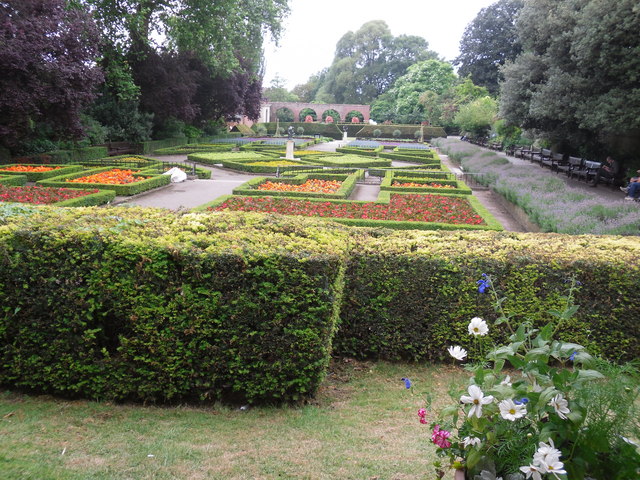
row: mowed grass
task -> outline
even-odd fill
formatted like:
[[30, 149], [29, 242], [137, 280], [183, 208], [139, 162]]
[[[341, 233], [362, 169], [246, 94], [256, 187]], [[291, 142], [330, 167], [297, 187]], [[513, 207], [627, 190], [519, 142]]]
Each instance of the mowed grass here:
[[434, 477], [431, 462], [436, 458], [428, 426], [419, 424], [416, 410], [424, 405], [421, 395], [405, 389], [401, 377], [410, 377], [419, 392], [429, 392], [438, 404], [450, 401], [447, 393], [452, 383], [464, 383], [464, 374], [450, 368], [336, 360], [318, 395], [305, 406], [239, 408], [219, 405], [203, 408], [181, 406], [162, 407], [61, 400], [46, 396], [28, 396], [5, 391], [0, 393], [0, 478], [5, 479], [209, 479], [421, 479]]

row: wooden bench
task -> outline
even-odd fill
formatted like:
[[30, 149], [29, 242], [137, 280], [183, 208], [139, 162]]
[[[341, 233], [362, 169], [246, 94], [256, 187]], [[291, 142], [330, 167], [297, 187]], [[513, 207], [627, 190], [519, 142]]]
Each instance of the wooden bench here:
[[588, 160], [584, 160], [582, 165], [579, 169], [575, 171], [576, 178], [579, 180], [583, 180], [587, 182], [595, 182], [597, 173], [601, 166], [602, 166], [601, 162], [592, 161]]
[[135, 154], [136, 150], [134, 144], [127, 142], [110, 142], [106, 144], [108, 151], [108, 155], [113, 156], [129, 154]]
[[542, 149], [538, 152], [532, 152], [530, 156], [530, 160], [535, 163], [537, 163], [541, 165], [543, 160], [551, 158], [552, 153], [551, 150], [547, 149]]
[[565, 162], [564, 158], [564, 154], [560, 153], [554, 153], [549, 157], [543, 158], [541, 162], [541, 167], [549, 167], [553, 171], [557, 171], [558, 166]]
[[561, 165], [557, 166], [556, 170], [558, 173], [562, 172], [566, 174], [567, 176], [572, 177], [574, 171], [581, 168], [583, 160], [581, 157], [577, 157], [569, 156], [569, 157], [566, 163]]

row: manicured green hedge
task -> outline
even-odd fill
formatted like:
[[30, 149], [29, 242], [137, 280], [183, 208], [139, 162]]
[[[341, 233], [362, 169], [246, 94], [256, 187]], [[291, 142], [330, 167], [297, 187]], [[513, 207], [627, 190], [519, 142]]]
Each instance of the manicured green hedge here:
[[[279, 154], [272, 154], [252, 152], [231, 152], [227, 153], [200, 153], [188, 155], [188, 160], [211, 165], [217, 164], [221, 164], [226, 168], [239, 171], [254, 173], [274, 173], [281, 167], [265, 165], [249, 165], [255, 162], [267, 162], [279, 160]], [[309, 162], [302, 160], [294, 160], [297, 165], [309, 165]]]
[[46, 165], [49, 167], [61, 167], [54, 170], [43, 172], [18, 172], [6, 171], [5, 168], [19, 165], [22, 166], [30, 166], [39, 167], [42, 165], [36, 164], [12, 164], [0, 166], [0, 175], [23, 175], [27, 177], [27, 181], [32, 182], [47, 178], [68, 174], [82, 170], [82, 166], [76, 165], [68, 165], [60, 164], [58, 165], [52, 164]]
[[176, 138], [172, 138], [160, 140], [152, 140], [139, 143], [135, 145], [136, 152], [143, 154], [150, 154], [160, 149], [180, 146], [181, 145], [197, 143], [203, 140], [199, 138], [195, 138], [180, 137]]
[[356, 168], [373, 167], [380, 167], [391, 166], [391, 160], [374, 158], [351, 154], [352, 155], [330, 156], [326, 156], [314, 157], [313, 160], [309, 160], [310, 164], [312, 161], [314, 165], [320, 165], [340, 167], [352, 167]]
[[13, 158], [11, 161], [14, 163], [27, 164], [58, 164], [81, 163], [85, 161], [107, 157], [108, 153], [107, 147], [99, 146], [85, 147], [72, 150], [57, 150], [29, 156]]
[[424, 164], [435, 163], [440, 163], [440, 159], [437, 153], [430, 151], [424, 154], [403, 153], [387, 152], [380, 152], [378, 157], [402, 161]]
[[[366, 125], [355, 135], [359, 138], [375, 138], [374, 133], [375, 130], [380, 130], [381, 132], [380, 138], [395, 138], [393, 134], [394, 130], [400, 130], [401, 134], [400, 138], [414, 140], [415, 138], [414, 133], [418, 130], [420, 130], [420, 125], [387, 125], [381, 124], [379, 125]], [[428, 141], [437, 137], [447, 137], [445, 130], [441, 127], [424, 127], [424, 139]]]
[[[314, 122], [315, 123], [295, 122], [290, 123], [288, 122], [280, 122], [278, 126], [286, 131], [289, 125], [292, 125], [296, 131], [298, 127], [303, 127], [305, 136], [312, 136], [319, 135], [323, 137], [327, 137], [338, 140], [343, 139], [343, 133], [335, 123], [331, 123], [327, 124]], [[264, 123], [258, 124], [265, 126], [269, 135], [275, 135], [276, 125], [275, 121], [268, 123]]]
[[[343, 199], [348, 198], [355, 188], [358, 178], [362, 176], [362, 171], [350, 175], [330, 174], [302, 174], [297, 176], [284, 179], [276, 179], [265, 177], [256, 177], [241, 185], [233, 190], [234, 195], [276, 196], [307, 198], [320, 198]], [[262, 191], [256, 189], [262, 184], [268, 181], [299, 185], [304, 183], [310, 179], [333, 180], [341, 181], [342, 185], [339, 190], [335, 193], [301, 192], [279, 191]]]
[[133, 195], [169, 184], [171, 180], [169, 175], [148, 175], [135, 174], [134, 177], [150, 177], [133, 183], [120, 185], [110, 184], [80, 183], [70, 183], [66, 180], [74, 179], [110, 170], [114, 167], [105, 167], [103, 168], [96, 168], [43, 180], [36, 182], [37, 185], [58, 187], [90, 189], [97, 188], [114, 191], [116, 195], [127, 196]]
[[371, 149], [352, 147], [338, 147], [335, 151], [339, 153], [360, 155], [365, 156], [374, 157], [378, 157], [380, 152], [385, 148], [381, 144], [381, 146]]
[[[182, 163], [177, 163], [168, 162], [156, 165], [144, 169], [140, 171], [140, 174], [162, 174], [171, 168], [175, 167], [179, 168], [189, 175], [193, 175], [192, 174], [194, 170], [191, 165]], [[195, 166], [195, 176], [199, 179], [211, 179], [212, 175], [212, 171], [208, 169], [200, 167]]]
[[[423, 193], [448, 194], [453, 193], [467, 195], [471, 195], [472, 191], [464, 182], [446, 179], [441, 180], [422, 175], [418, 172], [400, 172], [388, 171], [381, 183], [380, 189], [384, 191], [397, 192], [404, 193], [402, 192]], [[433, 183], [452, 186], [456, 189], [445, 189], [434, 187], [401, 187], [393, 186], [394, 181], [406, 183]]]
[[159, 149], [153, 151], [153, 155], [179, 155], [200, 152], [220, 152], [231, 151], [234, 145], [230, 144], [189, 144]]
[[8, 186], [22, 186], [26, 184], [27, 180], [27, 175], [10, 175], [0, 174], [0, 184]]
[[640, 306], [640, 291], [637, 287], [640, 269], [635, 259], [640, 258], [640, 240], [636, 237], [576, 236], [552, 234], [528, 234], [460, 231], [456, 232], [377, 232], [375, 236], [354, 246], [348, 259], [347, 280], [341, 319], [341, 328], [333, 345], [339, 354], [363, 358], [409, 359], [419, 361], [450, 361], [446, 349], [449, 345], [461, 345], [476, 359], [482, 347], [486, 353], [492, 339], [475, 340], [466, 332], [470, 319], [476, 316], [486, 319], [490, 326], [490, 338], [502, 341], [508, 332], [505, 326], [495, 327], [493, 321], [496, 317], [491, 296], [477, 292], [477, 283], [483, 273], [490, 274], [500, 294], [508, 297], [503, 306], [518, 323], [529, 318], [539, 327], [552, 320], [549, 309], [559, 309], [572, 276], [582, 284], [576, 298], [579, 309], [574, 320], [562, 327], [560, 335], [564, 340], [586, 345], [592, 353], [599, 353], [611, 359], [636, 360], [640, 354], [640, 330], [636, 327]]
[[122, 155], [118, 156], [114, 156], [84, 161], [79, 163], [86, 167], [105, 167], [110, 166], [114, 167], [135, 169], [140, 168], [146, 168], [160, 163], [157, 159], [140, 155]]
[[[326, 374], [341, 301], [347, 229], [304, 219], [277, 220], [259, 215], [216, 214], [175, 216], [169, 212], [132, 208], [50, 209], [14, 210], [11, 224], [0, 228], [0, 362], [0, 384], [31, 391], [104, 400], [130, 400], [148, 402], [214, 401], [218, 399], [247, 402], [297, 400], [313, 394]], [[47, 211], [47, 215], [28, 215], [32, 211]], [[7, 218], [0, 204], [0, 219]]]
[[112, 190], [100, 189], [95, 193], [72, 199], [66, 200], [54, 204], [52, 205], [63, 207], [87, 207], [107, 204], [115, 198], [116, 192]]

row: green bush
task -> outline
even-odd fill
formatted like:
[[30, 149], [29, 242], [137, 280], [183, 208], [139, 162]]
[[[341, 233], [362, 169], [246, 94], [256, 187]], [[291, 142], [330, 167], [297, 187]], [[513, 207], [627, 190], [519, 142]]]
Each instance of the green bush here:
[[[400, 137], [404, 139], [414, 140], [414, 133], [416, 129], [416, 125], [366, 125], [356, 133], [357, 138], [390, 138], [394, 137], [393, 132], [398, 129], [401, 133]], [[432, 138], [443, 137], [447, 137], [445, 130], [441, 127], [424, 127], [424, 140], [429, 142]], [[379, 130], [380, 132], [377, 136], [374, 132]]]
[[175, 147], [186, 144], [199, 143], [200, 139], [198, 138], [193, 138], [179, 137], [177, 138], [171, 138], [160, 140], [153, 140], [142, 142], [136, 145], [136, 151], [144, 155], [153, 153], [157, 150], [166, 148]]
[[[319, 135], [323, 137], [326, 137], [338, 140], [342, 139], [343, 135], [336, 124], [313, 123], [295, 122], [280, 122], [279, 125], [283, 133], [284, 133], [290, 124], [295, 128], [302, 127], [306, 135], [311, 136]], [[276, 132], [276, 125], [275, 121], [270, 123], [261, 123], [266, 128], [269, 135], [274, 135]]]
[[[448, 179], [436, 179], [418, 172], [400, 172], [388, 171], [385, 176], [380, 186], [381, 191], [386, 191], [403, 193], [407, 192], [418, 193], [447, 194], [453, 194], [472, 195], [472, 191], [464, 182]], [[448, 185], [454, 187], [453, 189], [445, 189], [434, 187], [398, 187], [393, 185], [394, 181], [405, 183], [424, 183], [426, 184], [433, 183], [441, 185]]]
[[391, 161], [386, 159], [371, 158], [357, 154], [345, 154], [347, 155], [335, 156], [326, 156], [316, 157], [312, 160], [309, 161], [316, 165], [320, 165], [362, 168], [371, 167], [378, 167], [391, 166]]
[[231, 151], [234, 145], [226, 143], [227, 144], [197, 144], [189, 144], [172, 147], [158, 149], [153, 152], [154, 155], [180, 155], [201, 152], [220, 152]]
[[26, 184], [27, 180], [27, 175], [7, 175], [0, 173], [0, 184], [8, 186], [22, 186]]
[[217, 214], [176, 216], [167, 212], [138, 209], [58, 209], [46, 209], [47, 215], [30, 215], [30, 211], [16, 211], [11, 225], [0, 230], [0, 299], [4, 312], [0, 317], [0, 385], [47, 393], [105, 400], [130, 400], [148, 402], [214, 401], [220, 398], [233, 401], [294, 401], [313, 394], [326, 373], [341, 300], [346, 230], [299, 218], [275, 222], [265, 216]]
[[107, 204], [115, 198], [116, 192], [112, 190], [99, 189], [98, 192], [72, 199], [66, 200], [52, 204], [61, 207], [87, 207]]

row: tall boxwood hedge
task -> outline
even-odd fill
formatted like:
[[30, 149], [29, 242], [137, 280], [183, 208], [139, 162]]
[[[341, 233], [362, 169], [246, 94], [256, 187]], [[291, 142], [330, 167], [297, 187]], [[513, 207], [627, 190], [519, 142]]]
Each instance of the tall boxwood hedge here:
[[574, 320], [562, 328], [560, 335], [615, 360], [637, 358], [640, 353], [640, 334], [635, 323], [640, 306], [639, 274], [640, 240], [636, 237], [576, 236], [467, 231], [431, 232], [354, 229], [313, 219], [241, 213], [176, 213], [143, 209], [23, 207], [0, 206], [0, 385], [56, 394], [101, 399], [152, 401], [208, 400], [235, 397], [248, 401], [291, 400], [313, 394], [323, 377], [331, 352], [359, 357], [440, 361], [447, 358], [446, 347], [458, 343], [478, 359], [479, 347], [465, 331], [470, 318], [479, 316], [489, 320], [493, 340], [509, 334], [504, 327], [493, 327], [494, 312], [491, 298], [478, 292], [476, 282], [484, 272], [491, 275], [499, 291], [507, 297], [504, 306], [518, 322], [528, 318], [539, 326], [550, 320], [547, 310], [562, 305], [562, 296], [572, 276], [582, 283], [575, 302], [581, 305]]

